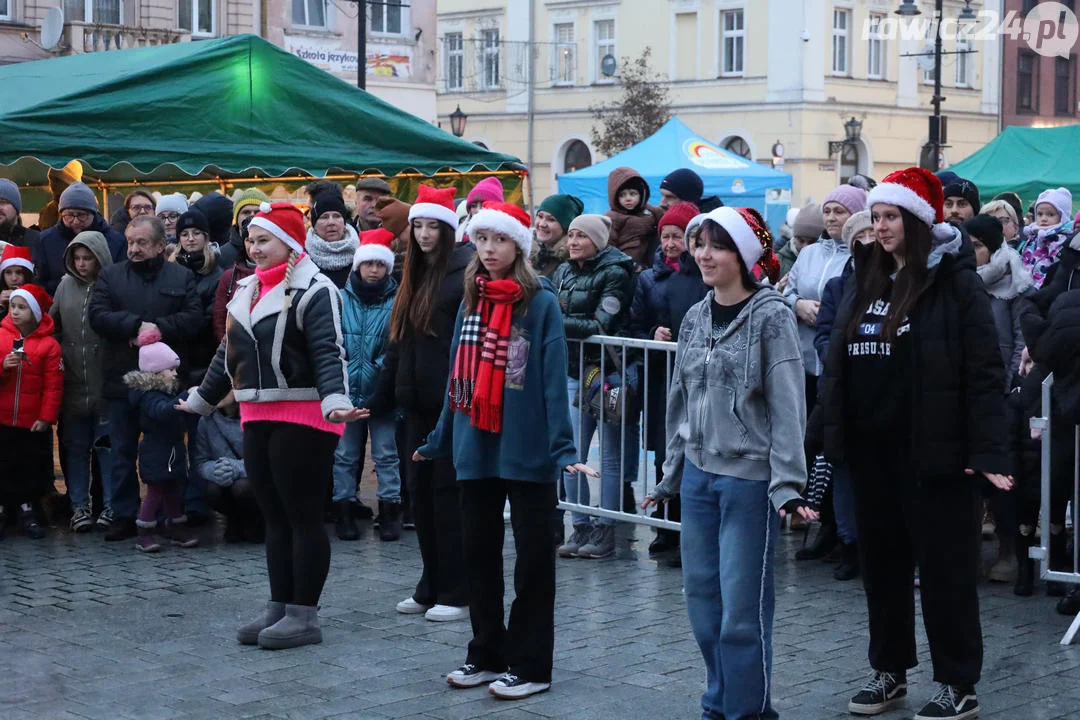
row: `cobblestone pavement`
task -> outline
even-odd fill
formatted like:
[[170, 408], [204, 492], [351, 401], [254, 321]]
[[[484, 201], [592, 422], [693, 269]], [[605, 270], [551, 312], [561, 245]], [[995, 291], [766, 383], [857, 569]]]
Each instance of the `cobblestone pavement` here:
[[[104, 544], [100, 535], [75, 536], [54, 530], [43, 542], [12, 536], [0, 543], [0, 719], [83, 718], [158, 720], [169, 718], [421, 718], [451, 720], [479, 717], [508, 719], [697, 718], [705, 673], [686, 618], [679, 572], [647, 558], [648, 529], [623, 527], [617, 557], [607, 561], [559, 560], [554, 684], [551, 692], [515, 703], [495, 701], [482, 690], [454, 691], [442, 678], [462, 661], [470, 630], [467, 623], [439, 624], [396, 614], [393, 604], [410, 594], [419, 566], [414, 534], [397, 543], [381, 543], [368, 531], [358, 543], [334, 542], [332, 568], [320, 613], [326, 638], [322, 645], [275, 653], [237, 645], [233, 630], [262, 606], [267, 594], [262, 547], [211, 544], [192, 550], [171, 549], [155, 557], [136, 554], [130, 543]], [[802, 535], [784, 535], [778, 553], [773, 702], [785, 718], [844, 718], [848, 696], [864, 680], [867, 631], [862, 591], [856, 583], [833, 582], [829, 565], [790, 560]], [[1047, 597], [1015, 598], [1006, 586], [985, 586], [982, 593], [987, 656], [980, 691], [984, 718], [1080, 718], [1080, 645], [1065, 649], [1057, 643], [1068, 624]], [[933, 690], [924, 643], [907, 707], [882, 717], [908, 718]]]

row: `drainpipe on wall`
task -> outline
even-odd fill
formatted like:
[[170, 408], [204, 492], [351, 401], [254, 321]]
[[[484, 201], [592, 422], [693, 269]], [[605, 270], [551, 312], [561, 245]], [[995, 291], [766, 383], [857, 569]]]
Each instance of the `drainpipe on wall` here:
[[253, 18], [254, 32], [260, 37], [266, 38], [267, 33], [268, 0], [258, 0], [254, 5], [255, 9]]
[[535, 106], [534, 102], [535, 80], [534, 55], [535, 31], [535, 0], [529, 0], [529, 38], [527, 50], [528, 54], [528, 77], [527, 81], [528, 107], [527, 169], [529, 176], [528, 191], [526, 199], [530, 216], [533, 212], [533, 174], [534, 152], [534, 112]]

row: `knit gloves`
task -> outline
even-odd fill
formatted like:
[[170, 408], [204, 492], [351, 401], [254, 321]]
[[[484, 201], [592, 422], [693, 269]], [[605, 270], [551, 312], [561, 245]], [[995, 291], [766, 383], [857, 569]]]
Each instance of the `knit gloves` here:
[[228, 487], [232, 486], [235, 480], [246, 476], [243, 461], [225, 457], [216, 459], [211, 479], [218, 485], [222, 487]]

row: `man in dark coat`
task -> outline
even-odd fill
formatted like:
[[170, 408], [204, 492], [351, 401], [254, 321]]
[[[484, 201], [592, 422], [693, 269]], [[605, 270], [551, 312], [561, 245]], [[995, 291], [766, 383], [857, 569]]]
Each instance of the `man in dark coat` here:
[[102, 270], [91, 296], [89, 311], [89, 324], [104, 340], [103, 363], [104, 388], [101, 395], [108, 402], [113, 456], [113, 472], [106, 482], [105, 511], [113, 517], [106, 540], [122, 540], [136, 536], [135, 518], [139, 503], [136, 463], [140, 426], [138, 411], [129, 404], [127, 389], [122, 380], [124, 373], [138, 369], [138, 350], [140, 345], [159, 340], [164, 341], [184, 359], [187, 346], [203, 324], [203, 307], [195, 288], [195, 275], [181, 264], [165, 262], [166, 239], [164, 225], [156, 217], [142, 216], [132, 220], [127, 229], [127, 259]]
[[33, 248], [38, 244], [39, 238], [38, 231], [24, 227], [21, 220], [21, 196], [17, 185], [9, 179], [0, 179], [0, 242], [23, 247]]
[[74, 182], [62, 192], [59, 203], [60, 221], [40, 234], [39, 242], [31, 249], [38, 282], [50, 295], [54, 294], [61, 279], [66, 271], [64, 257], [67, 246], [78, 233], [89, 230], [100, 232], [105, 236], [114, 262], [120, 262], [125, 258], [126, 241], [123, 235], [110, 228], [99, 211], [97, 200], [92, 190], [82, 182]]

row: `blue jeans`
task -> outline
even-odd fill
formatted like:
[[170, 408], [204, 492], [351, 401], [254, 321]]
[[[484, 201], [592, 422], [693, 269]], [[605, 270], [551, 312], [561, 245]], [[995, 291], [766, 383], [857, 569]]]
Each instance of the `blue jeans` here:
[[393, 415], [371, 417], [364, 423], [346, 423], [344, 435], [339, 442], [335, 453], [333, 471], [333, 498], [335, 502], [351, 499], [355, 495], [357, 474], [363, 449], [364, 428], [365, 424], [371, 443], [371, 452], [377, 479], [377, 496], [380, 501], [396, 503], [401, 503], [401, 486], [396, 438], [396, 423]]
[[104, 475], [104, 504], [113, 510], [118, 519], [134, 521], [140, 502], [136, 463], [141, 430], [138, 409], [132, 406], [126, 399], [109, 399], [110, 438], [112, 449], [112, 471]]
[[63, 447], [66, 465], [66, 487], [73, 508], [88, 508], [90, 500], [89, 493], [91, 475], [91, 454], [97, 454], [101, 476], [107, 483], [112, 471], [112, 454], [107, 439], [111, 433], [108, 417], [100, 411], [84, 417], [64, 417]]
[[[621, 491], [624, 483], [631, 483], [637, 479], [640, 447], [640, 425], [636, 422], [625, 427], [625, 440], [620, 425], [604, 423], [601, 428], [601, 508], [611, 510], [621, 510]], [[579, 383], [578, 378], [568, 378], [568, 391], [571, 404], [570, 413], [573, 432], [580, 462], [587, 464], [590, 446], [598, 424], [596, 419], [583, 409], [573, 407], [572, 403], [577, 395]], [[566, 502], [586, 505], [590, 504], [590, 488], [586, 476], [563, 472], [563, 480]], [[574, 526], [591, 524], [590, 516], [575, 511], [571, 516]], [[614, 525], [616, 520], [598, 517], [596, 523], [602, 525]]]
[[843, 544], [852, 544], [858, 539], [853, 481], [850, 468], [845, 464], [833, 465], [833, 505], [838, 534]]
[[774, 584], [774, 549], [780, 521], [768, 498], [768, 483], [706, 473], [686, 460], [681, 490], [683, 582], [690, 624], [703, 656], [707, 672], [707, 688], [702, 697], [703, 720], [744, 720], [752, 718], [779, 718], [771, 705], [772, 629], [775, 603]]

